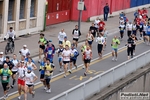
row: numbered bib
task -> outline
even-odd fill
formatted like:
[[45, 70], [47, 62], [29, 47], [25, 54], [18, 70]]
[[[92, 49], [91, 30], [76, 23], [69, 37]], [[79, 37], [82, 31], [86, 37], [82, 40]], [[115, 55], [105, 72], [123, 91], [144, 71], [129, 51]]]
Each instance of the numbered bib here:
[[8, 80], [7, 79], [7, 76], [3, 76], [2, 79], [4, 81]]
[[48, 50], [48, 54], [51, 55], [52, 54], [52, 50]]
[[26, 78], [26, 81], [30, 81], [30, 78]]
[[131, 44], [128, 44], [129, 47], [131, 47]]

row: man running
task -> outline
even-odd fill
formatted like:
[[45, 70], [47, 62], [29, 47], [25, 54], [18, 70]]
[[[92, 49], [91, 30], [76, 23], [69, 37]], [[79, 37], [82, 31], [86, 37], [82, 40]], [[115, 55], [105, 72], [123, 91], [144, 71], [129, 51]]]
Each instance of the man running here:
[[133, 47], [134, 41], [132, 37], [132, 35], [130, 35], [127, 41], [126, 47], [127, 45], [127, 50], [128, 60], [130, 59], [130, 55], [132, 59], [133, 57]]
[[29, 89], [29, 93], [32, 94], [32, 98], [34, 98], [35, 92], [33, 89], [34, 87], [34, 83], [38, 78], [34, 73], [30, 67], [28, 67], [27, 70], [27, 72], [25, 72], [25, 88], [24, 99], [27, 100], [27, 93]]
[[46, 62], [44, 69], [45, 74], [44, 75], [45, 79], [45, 83], [47, 87], [47, 91], [45, 92], [50, 93], [51, 92], [50, 83], [52, 76], [52, 74], [55, 68], [55, 66], [52, 62], [51, 64], [49, 59], [47, 59]]
[[72, 69], [72, 65], [74, 65], [76, 68], [77, 69], [76, 61], [78, 56], [79, 56], [79, 53], [75, 47], [75, 45], [73, 43], [71, 47], [71, 51], [70, 64], [70, 69]]
[[97, 28], [95, 28], [94, 23], [92, 23], [92, 27], [91, 25], [89, 29], [94, 37], [95, 39], [96, 36]]
[[56, 53], [58, 54], [58, 60], [60, 68], [60, 73], [62, 70], [62, 69], [63, 63], [62, 65], [63, 61], [62, 53], [64, 49], [62, 44], [60, 44], [58, 49]]
[[44, 77], [44, 73], [45, 73], [44, 69], [46, 62], [46, 56], [45, 58], [44, 56], [43, 61], [40, 62], [40, 70], [39, 68], [40, 74], [40, 81], [42, 82], [44, 86], [44, 90], [46, 90], [46, 86]]
[[99, 58], [100, 60], [102, 58], [102, 54], [103, 48], [105, 41], [104, 36], [103, 38], [102, 34], [99, 34], [99, 35], [96, 40], [97, 44], [98, 43], [97, 47]]
[[20, 54], [26, 57], [26, 54], [31, 52], [29, 50], [28, 48], [27, 50], [27, 45], [23, 45], [23, 47], [19, 52]]
[[8, 96], [7, 92], [8, 92], [9, 87], [9, 83], [10, 77], [12, 74], [11, 70], [9, 70], [9, 68], [7, 64], [8, 63], [4, 63], [4, 65], [2, 69], [0, 70], [1, 80], [4, 92], [4, 94], [3, 98], [6, 99]]
[[88, 34], [87, 34], [86, 38], [88, 41], [88, 43], [91, 49], [92, 49], [92, 44], [94, 40], [94, 36], [90, 33], [92, 32], [90, 30]]
[[17, 55], [15, 54], [14, 53], [13, 58], [11, 61], [14, 65], [14, 68], [13, 66], [11, 70], [13, 74], [12, 75], [13, 82], [12, 83], [11, 88], [13, 88], [15, 83], [16, 83], [16, 74], [18, 70], [18, 66], [19, 60], [17, 60]]
[[114, 61], [118, 61], [117, 60], [118, 53], [117, 55], [118, 49], [118, 45], [120, 45], [120, 42], [118, 38], [116, 37], [118, 36], [114, 36], [114, 39], [113, 37], [111, 45], [112, 47], [112, 58], [113, 56], [112, 61], [116, 60]]
[[39, 46], [39, 62], [38, 60], [39, 64], [41, 60], [41, 56], [45, 49], [45, 44], [46, 46], [47, 42], [46, 38], [45, 38], [43, 33], [40, 33], [40, 38], [38, 42]]
[[73, 40], [76, 47], [78, 46], [78, 41], [81, 35], [81, 33], [79, 29], [78, 28], [78, 24], [77, 26], [76, 24], [75, 29], [74, 28], [72, 32], [73, 38]]
[[84, 62], [86, 70], [85, 69], [84, 75], [86, 76], [89, 70], [90, 60], [91, 62], [92, 56], [92, 51], [88, 45], [87, 47], [83, 54], [84, 58]]
[[10, 70], [14, 67], [14, 64], [10, 61], [10, 57], [8, 56], [6, 56], [6, 60], [4, 60], [3, 64], [5, 64], [5, 62], [8, 66]]
[[21, 92], [24, 91], [25, 83], [25, 72], [27, 72], [27, 68], [25, 66], [24, 61], [21, 61], [19, 65], [17, 75], [18, 73], [18, 91], [19, 95], [18, 99], [20, 100], [21, 98], [21, 94], [22, 96]]
[[66, 48], [66, 45], [68, 45], [70, 49], [71, 47], [71, 42], [67, 39], [67, 35], [65, 38], [64, 36], [63, 47], [64, 48]]
[[132, 33], [132, 28], [133, 26], [131, 20], [127, 25], [127, 35], [129, 38]]
[[125, 26], [123, 22], [122, 21], [119, 27], [120, 31], [120, 38], [122, 41], [124, 34]]
[[64, 37], [66, 37], [66, 32], [65, 34], [64, 29], [63, 29], [59, 32], [58, 36], [59, 44], [62, 44], [64, 40]]

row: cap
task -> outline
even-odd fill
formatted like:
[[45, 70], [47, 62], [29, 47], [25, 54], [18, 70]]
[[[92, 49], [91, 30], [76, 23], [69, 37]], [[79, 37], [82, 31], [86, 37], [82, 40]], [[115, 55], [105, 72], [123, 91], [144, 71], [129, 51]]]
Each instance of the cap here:
[[52, 40], [49, 40], [49, 42], [52, 42]]
[[22, 61], [19, 62], [24, 63], [23, 59]]
[[23, 47], [27, 47], [27, 45], [23, 45]]
[[26, 55], [30, 55], [29, 51], [27, 54], [26, 52]]
[[63, 37], [66, 38], [67, 38], [67, 36]]
[[29, 67], [26, 69], [31, 71], [32, 69], [33, 68]]
[[76, 46], [74, 45], [76, 44], [71, 44], [72, 47]]
[[1, 55], [3, 55], [3, 52], [0, 52]]

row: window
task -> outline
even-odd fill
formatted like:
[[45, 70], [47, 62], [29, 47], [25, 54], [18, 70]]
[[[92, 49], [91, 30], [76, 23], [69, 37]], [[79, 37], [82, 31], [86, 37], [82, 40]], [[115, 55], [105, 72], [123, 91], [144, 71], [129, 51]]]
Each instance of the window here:
[[31, 0], [30, 13], [30, 17], [35, 17], [36, 4], [36, 0]]
[[14, 8], [15, 0], [9, 0], [8, 11], [8, 21], [13, 21], [14, 19], [13, 18]]
[[19, 19], [25, 19], [25, 12], [26, 0], [20, 0], [20, 14]]

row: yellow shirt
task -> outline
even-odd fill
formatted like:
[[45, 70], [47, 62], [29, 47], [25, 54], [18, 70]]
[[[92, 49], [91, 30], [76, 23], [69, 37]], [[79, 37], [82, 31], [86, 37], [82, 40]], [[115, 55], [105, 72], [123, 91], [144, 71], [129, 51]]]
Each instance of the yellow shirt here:
[[63, 41], [63, 47], [65, 48], [66, 45], [70, 46], [68, 47], [71, 48], [71, 43], [68, 39], [65, 43], [65, 41]]
[[[8, 74], [7, 72], [7, 74], [12, 75], [12, 71], [8, 69]], [[1, 68], [0, 73], [1, 75], [3, 71], [4, 70], [5, 73], [7, 70], [2, 69]]]
[[54, 70], [53, 69], [51, 66], [51, 64], [47, 65], [46, 63], [45, 68], [46, 66], [45, 74], [46, 76], [50, 76], [51, 75], [50, 71]]

